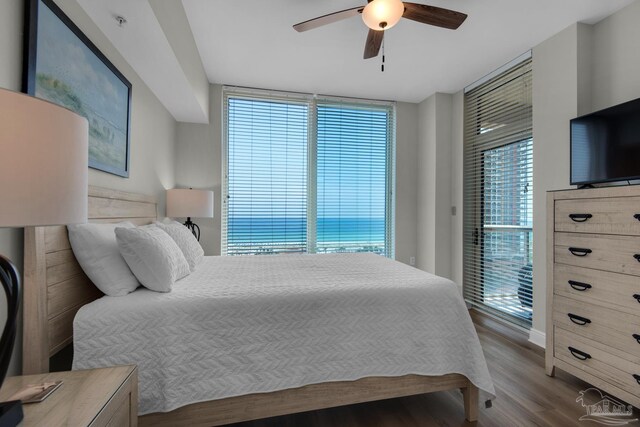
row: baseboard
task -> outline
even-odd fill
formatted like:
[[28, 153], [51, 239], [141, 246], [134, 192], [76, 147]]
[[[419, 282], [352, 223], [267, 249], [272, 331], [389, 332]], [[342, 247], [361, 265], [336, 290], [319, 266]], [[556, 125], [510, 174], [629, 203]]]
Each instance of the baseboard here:
[[545, 333], [538, 330], [531, 328], [529, 334], [529, 342], [530, 342], [544, 349], [546, 345], [546, 335]]

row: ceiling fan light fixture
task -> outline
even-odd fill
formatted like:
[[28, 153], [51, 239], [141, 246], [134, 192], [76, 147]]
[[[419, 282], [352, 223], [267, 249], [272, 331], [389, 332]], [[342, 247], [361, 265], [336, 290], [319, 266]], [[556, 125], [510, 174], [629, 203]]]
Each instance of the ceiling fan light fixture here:
[[400, 0], [373, 0], [366, 5], [362, 13], [362, 18], [364, 22], [370, 29], [378, 31], [389, 29], [398, 23], [404, 12], [405, 8], [403, 2]]

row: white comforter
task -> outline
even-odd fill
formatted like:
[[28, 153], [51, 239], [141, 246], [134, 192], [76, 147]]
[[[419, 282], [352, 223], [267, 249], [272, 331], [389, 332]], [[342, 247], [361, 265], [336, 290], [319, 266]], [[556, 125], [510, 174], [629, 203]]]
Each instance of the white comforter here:
[[455, 283], [374, 254], [329, 254], [324, 255], [251, 256], [243, 257], [207, 257], [194, 273], [175, 284], [172, 292], [163, 294], [141, 288], [125, 297], [104, 297], [83, 307], [74, 319], [74, 370], [122, 364], [138, 364], [140, 393], [139, 414], [169, 411], [192, 403], [258, 392], [268, 392], [322, 382], [352, 380], [370, 376], [399, 376], [407, 374], [438, 375], [457, 372], [468, 377], [473, 383], [493, 397], [494, 389], [478, 339], [465, 305]]

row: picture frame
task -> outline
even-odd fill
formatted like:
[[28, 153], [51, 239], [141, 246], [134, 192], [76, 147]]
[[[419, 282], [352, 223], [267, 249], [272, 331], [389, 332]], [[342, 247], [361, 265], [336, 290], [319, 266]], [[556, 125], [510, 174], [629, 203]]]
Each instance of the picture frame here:
[[64, 13], [52, 0], [25, 0], [25, 26], [23, 72], [23, 92], [65, 107], [87, 118], [89, 122], [89, 167], [123, 177], [128, 178], [130, 171], [130, 137], [132, 85], [125, 77]]

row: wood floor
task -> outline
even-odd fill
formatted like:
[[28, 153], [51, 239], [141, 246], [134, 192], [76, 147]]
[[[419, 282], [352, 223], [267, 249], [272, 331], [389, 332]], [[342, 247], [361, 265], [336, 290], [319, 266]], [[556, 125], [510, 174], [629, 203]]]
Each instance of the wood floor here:
[[[472, 310], [472, 314], [497, 392], [492, 408], [486, 409], [482, 404], [477, 424], [465, 422], [461, 394], [457, 391], [435, 393], [309, 412], [231, 425], [235, 427], [385, 427], [406, 426], [410, 427], [481, 426], [556, 426], [565, 427], [576, 426], [587, 427], [600, 425], [590, 421], [578, 421], [585, 412], [576, 401], [579, 391], [586, 389], [589, 385], [561, 371], [554, 379], [545, 375], [543, 350], [529, 343], [525, 335]], [[637, 421], [630, 426], [640, 426]]]

